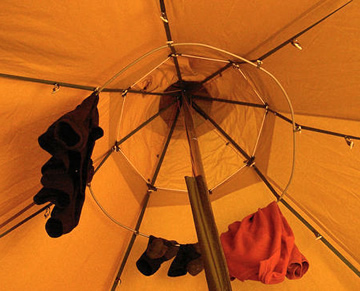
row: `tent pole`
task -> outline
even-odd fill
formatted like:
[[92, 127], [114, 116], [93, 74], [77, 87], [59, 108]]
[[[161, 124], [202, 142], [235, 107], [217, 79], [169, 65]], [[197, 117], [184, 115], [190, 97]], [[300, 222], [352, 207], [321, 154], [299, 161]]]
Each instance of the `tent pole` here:
[[190, 150], [193, 172], [194, 177], [185, 177], [196, 230], [201, 250], [208, 287], [210, 291], [228, 291], [232, 290], [230, 282], [229, 275], [225, 258], [220, 241], [210, 201], [209, 202], [208, 191], [201, 158], [200, 151], [188, 102], [184, 93], [183, 95], [183, 103], [185, 124]]
[[[112, 286], [111, 291], [115, 291], [117, 286], [121, 281], [121, 276], [126, 264], [131, 251], [136, 239], [137, 235], [137, 233], [133, 233], [122, 261], [116, 277], [114, 281]], [[152, 191], [147, 191], [147, 192], [143, 202], [143, 204], [137, 223], [135, 227], [135, 231], [138, 232], [140, 228], [149, 200]]]
[[148, 204], [151, 193], [155, 190], [156, 192], [156, 188], [154, 185], [156, 181], [158, 174], [163, 162], [169, 144], [177, 122], [180, 111], [180, 108], [178, 107], [176, 112], [175, 117], [170, 130], [166, 141], [161, 155], [150, 184], [148, 184], [149, 190], [148, 190], [144, 199], [142, 209], [139, 216], [135, 229], [136, 233], [133, 233], [130, 241], [122, 261], [116, 277], [113, 284], [111, 291], [115, 291], [117, 286], [121, 280], [121, 276], [124, 269], [138, 233]]
[[166, 8], [165, 5], [164, 0], [160, 0], [159, 2], [160, 4], [161, 14], [161, 18], [163, 21], [165, 31], [167, 39], [167, 42], [171, 51], [176, 71], [178, 79], [181, 83], [183, 80], [181, 74], [180, 68], [177, 57], [177, 53], [175, 49], [172, 45], [173, 41], [171, 34], [169, 23], [166, 12]]

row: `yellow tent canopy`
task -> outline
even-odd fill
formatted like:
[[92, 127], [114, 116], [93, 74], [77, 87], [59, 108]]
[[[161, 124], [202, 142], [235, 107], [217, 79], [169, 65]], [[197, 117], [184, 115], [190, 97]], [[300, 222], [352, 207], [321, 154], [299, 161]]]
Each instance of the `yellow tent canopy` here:
[[[0, 86], [1, 90], [0, 105], [0, 290], [204, 290], [208, 289], [204, 271], [197, 276], [167, 277], [170, 262], [165, 262], [156, 274], [146, 278], [137, 269], [135, 263], [147, 247], [148, 234], [184, 243], [196, 243], [198, 239], [184, 177], [193, 175], [191, 151], [186, 133], [184, 101], [188, 99], [216, 226], [218, 234], [227, 231], [228, 225], [281, 198], [278, 204], [294, 232], [297, 246], [310, 262], [310, 269], [301, 280], [287, 280], [277, 285], [267, 285], [254, 281], [231, 281], [232, 290], [358, 290], [360, 286], [359, 214], [360, 204], [360, 123], [359, 112], [360, 72], [360, 4], [355, 1], [320, 0], [287, 1], [137, 1], [88, 1], [81, 3], [74, 1], [0, 1]], [[106, 134], [96, 142], [93, 155], [96, 172], [88, 188], [79, 224], [72, 232], [55, 239], [49, 237], [44, 228], [51, 207], [35, 205], [32, 198], [41, 188], [41, 167], [50, 157], [39, 146], [37, 138], [60, 116], [73, 109], [95, 90], [99, 92], [100, 125]]]

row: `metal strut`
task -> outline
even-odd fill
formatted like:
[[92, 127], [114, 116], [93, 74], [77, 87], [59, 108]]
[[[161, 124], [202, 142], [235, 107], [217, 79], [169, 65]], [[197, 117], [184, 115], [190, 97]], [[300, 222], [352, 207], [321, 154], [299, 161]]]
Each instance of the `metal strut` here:
[[169, 23], [166, 12], [166, 8], [165, 5], [164, 0], [160, 0], [161, 16], [160, 18], [164, 21], [163, 22], [166, 34], [167, 40], [168, 45], [171, 51], [171, 55], [169, 56], [173, 57], [175, 67], [178, 79], [180, 82], [184, 81], [182, 79], [180, 68], [177, 57], [178, 56], [174, 46], [172, 46], [173, 41], [172, 38]]
[[229, 275], [225, 258], [220, 241], [210, 201], [209, 202], [208, 190], [199, 147], [192, 117], [190, 111], [190, 107], [187, 98], [183, 92], [183, 105], [185, 125], [190, 151], [193, 173], [194, 177], [185, 177], [186, 182], [197, 235], [201, 249], [201, 253], [204, 264], [206, 279], [210, 291], [228, 291], [232, 290], [229, 278]]
[[[150, 197], [151, 193], [153, 192], [153, 188], [155, 183], [165, 155], [173, 133], [179, 116], [180, 108], [177, 108], [176, 114], [170, 130], [161, 155], [158, 162], [156, 169], [151, 181], [148, 185], [149, 189], [146, 194], [144, 199], [142, 209], [141, 211], [135, 227], [135, 231], [138, 232], [140, 228]], [[135, 242], [136, 236], [137, 238], [138, 233], [133, 233], [130, 241], [122, 261], [111, 290], [115, 291], [117, 286], [121, 280], [121, 276], [126, 264], [131, 251]]]
[[[296, 123], [297, 128], [301, 128], [301, 130], [306, 130], [324, 134], [340, 137], [352, 139], [356, 140], [360, 140], [360, 136], [355, 136], [337, 132], [331, 131], [313, 127], [308, 126], [304, 125], [299, 125], [301, 124]], [[278, 112], [269, 109], [269, 111], [273, 113], [276, 116], [289, 123], [291, 123], [291, 120]]]

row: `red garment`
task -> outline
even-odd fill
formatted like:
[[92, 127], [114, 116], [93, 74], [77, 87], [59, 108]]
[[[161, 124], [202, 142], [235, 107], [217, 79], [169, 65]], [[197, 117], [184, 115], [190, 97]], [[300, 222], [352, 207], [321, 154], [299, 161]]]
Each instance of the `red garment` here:
[[257, 212], [246, 217], [241, 222], [237, 221], [228, 226], [228, 232], [222, 233], [220, 237], [229, 270], [230, 276], [243, 281], [248, 279], [253, 280], [257, 280], [267, 284], [273, 284], [282, 282], [286, 276], [290, 279], [297, 279], [302, 277], [308, 269], [309, 264], [305, 257], [300, 253], [294, 242], [294, 236], [292, 231], [284, 216], [282, 214], [276, 202], [272, 202], [266, 207], [258, 210]]

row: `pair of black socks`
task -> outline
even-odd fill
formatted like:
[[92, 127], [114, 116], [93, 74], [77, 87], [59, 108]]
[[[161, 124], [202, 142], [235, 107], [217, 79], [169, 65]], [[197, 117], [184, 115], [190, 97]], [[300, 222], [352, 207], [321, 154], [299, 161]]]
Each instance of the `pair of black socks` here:
[[170, 241], [152, 236], [150, 236], [146, 251], [141, 256], [136, 263], [138, 270], [143, 274], [147, 276], [153, 275], [160, 267], [162, 263], [175, 257], [168, 271], [168, 276], [175, 277], [186, 275], [188, 273], [194, 276], [201, 272], [203, 269], [203, 265], [200, 252], [199, 244], [183, 244], [179, 245], [176, 241]]
[[58, 237], [69, 232], [78, 225], [83, 204], [84, 204], [86, 184], [91, 181], [94, 173], [91, 157], [94, 145], [96, 140], [103, 136], [103, 130], [98, 126], [99, 120], [97, 105], [99, 98], [98, 93], [93, 93], [72, 111], [64, 115], [52, 124], [45, 133], [39, 137], [39, 143], [42, 148], [53, 156], [43, 165], [41, 171], [42, 175], [41, 182], [43, 187], [34, 197], [35, 204], [43, 204], [47, 202], [51, 202], [55, 205], [51, 213], [51, 217], [47, 222], [45, 228], [50, 237]]

